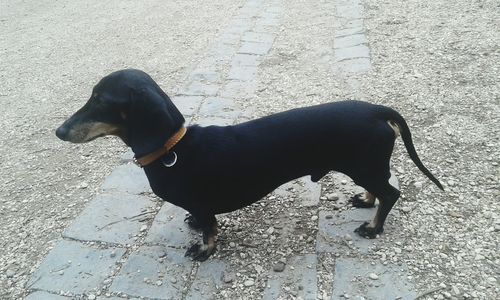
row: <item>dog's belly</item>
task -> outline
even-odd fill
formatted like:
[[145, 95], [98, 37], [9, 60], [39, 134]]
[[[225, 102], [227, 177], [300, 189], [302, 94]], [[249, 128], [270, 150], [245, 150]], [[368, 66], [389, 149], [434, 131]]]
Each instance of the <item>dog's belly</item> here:
[[[233, 181], [230, 186], [219, 189], [210, 195], [209, 200], [212, 205], [211, 206], [215, 214], [225, 213], [237, 210], [250, 205], [262, 199], [283, 184], [298, 178], [312, 174], [310, 172], [301, 173], [294, 174], [287, 174], [285, 173], [280, 176], [274, 176], [272, 181], [267, 176], [263, 176], [255, 178], [245, 178], [245, 180], [237, 181]], [[321, 179], [322, 175], [315, 175]], [[324, 175], [325, 171], [320, 173]]]

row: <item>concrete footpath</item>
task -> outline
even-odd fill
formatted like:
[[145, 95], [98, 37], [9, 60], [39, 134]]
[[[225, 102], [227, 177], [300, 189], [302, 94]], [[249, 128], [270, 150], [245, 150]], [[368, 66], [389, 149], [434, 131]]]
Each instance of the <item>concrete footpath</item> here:
[[[293, 254], [282, 269], [270, 266], [261, 270], [267, 280], [263, 286], [258, 286], [250, 279], [239, 282], [230, 268], [230, 262], [221, 257], [212, 258], [202, 263], [193, 262], [184, 257], [185, 250], [199, 235], [190, 231], [184, 222], [185, 212], [181, 209], [158, 200], [152, 193], [142, 170], [131, 163], [129, 154], [104, 182], [100, 194], [91, 201], [79, 217], [65, 230], [61, 239], [44, 259], [26, 286], [31, 292], [27, 299], [215, 299], [225, 295], [220, 291], [234, 287], [248, 290], [248, 299], [325, 299], [325, 293], [319, 283], [318, 271], [324, 267], [321, 258], [325, 254], [334, 258], [334, 269], [329, 270], [332, 276], [327, 297], [331, 299], [414, 299], [416, 295], [413, 285], [407, 279], [405, 267], [372, 260], [367, 254], [377, 247], [377, 241], [360, 238], [352, 232], [362, 221], [369, 220], [375, 214], [373, 209], [354, 209], [337, 211], [319, 210], [312, 220], [317, 221], [317, 233], [313, 240], [315, 251]], [[220, 33], [206, 57], [194, 67], [172, 99], [184, 114], [189, 123], [227, 125], [247, 120], [252, 113], [241, 108], [240, 103], [254, 94], [257, 87], [257, 75], [260, 64], [272, 48], [283, 13], [282, 0], [248, 0], [226, 29]], [[337, 15], [334, 56], [336, 68], [354, 90], [360, 83], [349, 79], [351, 73], [359, 74], [370, 70], [370, 52], [364, 32], [361, 0], [336, 0]], [[322, 187], [304, 178], [277, 189], [276, 195], [293, 198], [304, 206], [319, 206], [322, 195]], [[341, 197], [355, 193], [356, 188], [347, 182], [339, 193]], [[251, 227], [240, 229], [251, 232]]]

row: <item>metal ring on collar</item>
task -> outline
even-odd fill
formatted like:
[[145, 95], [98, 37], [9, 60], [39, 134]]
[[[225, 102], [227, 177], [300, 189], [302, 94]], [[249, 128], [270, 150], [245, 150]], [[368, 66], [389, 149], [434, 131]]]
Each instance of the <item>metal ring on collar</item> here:
[[170, 152], [173, 154], [173, 160], [169, 162], [166, 162], [162, 157], [162, 163], [164, 166], [169, 168], [175, 165], [177, 161], [177, 155], [174, 151]]

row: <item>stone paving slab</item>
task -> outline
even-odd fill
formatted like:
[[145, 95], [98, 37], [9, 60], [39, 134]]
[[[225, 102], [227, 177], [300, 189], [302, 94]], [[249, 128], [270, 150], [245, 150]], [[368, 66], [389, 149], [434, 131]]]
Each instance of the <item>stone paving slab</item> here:
[[176, 96], [171, 99], [172, 101], [181, 113], [186, 116], [190, 116], [194, 114], [197, 110], [201, 104], [204, 98], [203, 96], [186, 96], [178, 95], [180, 96]]
[[364, 33], [364, 29], [362, 25], [359, 26], [349, 27], [342, 29], [337, 29], [335, 33], [335, 38], [341, 38], [347, 36], [355, 35]]
[[50, 293], [43, 291], [37, 291], [29, 295], [24, 299], [27, 300], [67, 300], [71, 299], [70, 297], [66, 297]]
[[196, 241], [200, 239], [188, 226], [184, 221], [186, 214], [185, 210], [169, 203], [165, 203], [157, 214], [149, 231], [144, 242], [151, 244], [159, 244], [165, 246], [176, 248], [186, 248]]
[[139, 299], [143, 300], [144, 298], [129, 297], [125, 298], [115, 297], [111, 296], [111, 297], [104, 296], [100, 296], [95, 299], [97, 300], [122, 300], [126, 299], [139, 300]]
[[371, 63], [370, 59], [365, 57], [360, 57], [362, 58], [353, 58], [348, 60], [344, 60], [337, 63], [337, 67], [341, 70], [346, 71], [353, 73], [363, 73], [368, 71], [371, 67]]
[[[199, 81], [193, 81], [188, 85], [180, 90], [177, 95], [192, 96], [216, 96], [219, 89], [219, 86], [215, 84], [208, 83]], [[224, 51], [230, 51], [225, 49], [231, 46], [227, 46], [222, 49], [221, 48], [221, 53]]]
[[354, 230], [360, 226], [363, 222], [371, 220], [375, 214], [377, 208], [367, 208], [363, 209], [354, 209], [340, 212], [328, 211], [320, 211], [319, 215], [317, 243], [316, 248], [318, 252], [324, 252], [343, 253], [349, 251], [354, 251], [366, 254], [377, 243], [377, 239], [367, 239], [356, 234]]
[[208, 116], [201, 119], [200, 119], [195, 123], [201, 126], [208, 126], [212, 125], [223, 126], [232, 125], [236, 119], [232, 117], [228, 118], [215, 116]]
[[217, 288], [224, 284], [222, 280], [223, 273], [227, 270], [227, 263], [221, 260], [214, 259], [205, 262], [200, 265], [197, 271], [195, 279], [191, 286], [190, 290], [186, 296], [186, 300], [211, 299], [216, 300], [216, 294]]
[[307, 177], [303, 177], [291, 182], [285, 184], [276, 189], [274, 192], [275, 193], [283, 197], [296, 197], [301, 199], [301, 204], [306, 207], [315, 206], [319, 205], [319, 200], [321, 192], [321, 186], [318, 184], [311, 181], [308, 175]]
[[62, 291], [80, 294], [99, 288], [104, 279], [110, 275], [115, 268], [116, 263], [126, 251], [122, 248], [95, 249], [78, 242], [61, 240], [49, 253], [42, 262], [39, 268], [33, 275], [27, 286], [32, 289], [47, 291], [58, 293]]
[[253, 97], [257, 85], [254, 79], [253, 81], [248, 81], [244, 82], [238, 81], [231, 81], [226, 84], [221, 92], [220, 96], [222, 97], [236, 99], [247, 99]]
[[120, 192], [137, 195], [143, 194], [144, 192], [148, 192], [152, 193], [148, 180], [143, 170], [134, 164], [130, 163], [128, 164], [120, 165], [106, 178], [101, 188], [102, 192]]
[[[363, 254], [367, 254], [371, 248], [375, 247], [378, 241], [377, 239], [367, 239], [358, 235], [354, 230], [360, 226], [363, 222], [368, 222], [372, 220], [376, 213], [377, 207], [372, 208], [354, 208], [342, 211], [325, 211], [323, 210], [319, 212], [318, 231], [316, 249], [319, 253], [324, 252], [342, 253], [348, 251], [354, 251]], [[340, 190], [343, 191], [349, 191], [349, 196], [342, 192], [338, 193], [339, 197], [338, 203], [345, 204], [349, 198], [354, 194], [362, 192], [364, 190], [348, 181]], [[333, 177], [335, 182], [345, 182], [348, 177], [342, 174], [337, 174]], [[388, 182], [399, 190], [399, 183], [396, 176], [392, 175]], [[396, 215], [400, 212], [395, 210], [391, 210], [389, 217]]]
[[124, 194], [101, 194], [91, 201], [84, 210], [64, 232], [63, 237], [84, 241], [99, 241], [126, 245], [134, 242], [134, 237], [140, 233], [141, 227], [147, 223], [143, 222], [154, 212], [154, 204], [148, 197]]
[[339, 0], [337, 7], [336, 5], [337, 12], [337, 16], [339, 17], [351, 19], [361, 19], [362, 17], [363, 7], [359, 3], [359, 1], [353, 0], [355, 1], [350, 1], [350, 3], [343, 3]]
[[259, 55], [264, 55], [268, 53], [272, 46], [272, 42], [258, 42], [244, 41], [241, 46], [238, 52], [238, 53], [242, 54]]
[[[405, 268], [400, 266], [388, 265], [384, 265], [367, 261], [359, 261], [359, 259], [345, 258], [337, 259], [335, 266], [335, 275], [333, 283], [333, 294], [331, 299], [338, 299], [347, 298], [346, 295], [351, 299], [382, 300], [394, 299], [409, 300], [413, 300], [417, 296], [414, 286], [407, 281]], [[375, 275], [374, 279], [370, 278], [370, 274]]]
[[234, 108], [235, 104], [234, 100], [226, 98], [218, 97], [207, 97], [204, 102], [202, 106], [200, 107], [199, 114], [203, 116], [214, 116], [233, 117], [234, 113]]
[[286, 299], [286, 294], [290, 295], [289, 291], [294, 291], [297, 298], [301, 298], [305, 300], [315, 300], [317, 296], [317, 278], [316, 274], [317, 258], [317, 254], [306, 254], [301, 256], [297, 256], [288, 261], [284, 272], [272, 272], [269, 276], [268, 282], [263, 294], [263, 300]]
[[339, 37], [340, 36], [336, 36], [334, 48], [344, 48], [356, 46], [358, 45], [367, 43], [367, 39], [364, 33], [356, 33], [358, 34], [347, 35]]
[[337, 62], [339, 62], [345, 60], [360, 58], [370, 58], [370, 54], [369, 49], [366, 45], [357, 45], [353, 46], [344, 48], [339, 48], [335, 50], [335, 58]]
[[233, 65], [230, 70], [229, 72], [228, 79], [230, 80], [249, 81], [253, 80], [256, 76], [257, 72], [257, 68], [256, 66], [244, 65]]
[[232, 62], [232, 66], [257, 66], [259, 63], [259, 56], [248, 54], [236, 54], [233, 58]]
[[[200, 66], [191, 72], [191, 73], [188, 78], [188, 80], [193, 81], [199, 81], [218, 84], [217, 83], [219, 82], [221, 75], [216, 71], [214, 66], [202, 67], [204, 66]], [[225, 38], [228, 39], [227, 35]]]
[[193, 264], [188, 258], [184, 257], [184, 251], [157, 246], [150, 247], [146, 246], [139, 249], [137, 253], [132, 253], [117, 275], [109, 289], [110, 292], [119, 293], [124, 293], [131, 296], [152, 298], [157, 299], [181, 299], [184, 288], [190, 275]]
[[265, 43], [270, 43], [272, 44], [274, 40], [274, 35], [265, 33], [260, 33], [254, 32], [248, 31], [250, 32], [245, 32], [241, 39], [244, 41], [256, 42]]
[[[212, 51], [215, 57], [215, 61], [219, 63], [226, 63], [231, 60], [231, 59], [235, 52], [237, 48], [237, 45], [234, 45], [226, 43], [224, 44], [220, 44], [216, 45], [214, 49]], [[205, 94], [211, 96], [215, 96], [217, 91], [214, 88], [214, 92], [209, 94], [210, 93]]]

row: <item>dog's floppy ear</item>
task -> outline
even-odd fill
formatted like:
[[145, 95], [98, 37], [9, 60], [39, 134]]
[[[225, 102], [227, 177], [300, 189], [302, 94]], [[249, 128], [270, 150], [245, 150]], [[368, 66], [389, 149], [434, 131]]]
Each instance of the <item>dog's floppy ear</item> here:
[[136, 90], [131, 88], [130, 103], [128, 109], [126, 121], [128, 132], [128, 143], [137, 157], [143, 156], [156, 150], [162, 147], [166, 141], [178, 131], [184, 123], [185, 119], [166, 94], [157, 85], [149, 85]]

